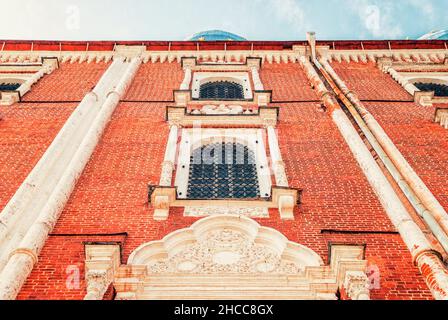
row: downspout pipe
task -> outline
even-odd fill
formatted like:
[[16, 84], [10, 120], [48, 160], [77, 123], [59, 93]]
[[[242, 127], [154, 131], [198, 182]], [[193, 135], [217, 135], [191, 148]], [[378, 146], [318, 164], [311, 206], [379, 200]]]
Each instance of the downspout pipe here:
[[439, 242], [446, 253], [448, 253], [448, 236], [431, 213], [422, 203], [419, 198], [403, 176], [380, 144], [367, 125], [364, 120], [353, 105], [332, 80], [332, 77], [326, 72], [318, 61], [313, 62], [323, 75], [333, 90], [347, 108], [360, 128], [372, 147], [375, 151], [401, 190], [415, 210], [419, 216], [423, 219]]
[[435, 298], [441, 300], [448, 300], [448, 274], [442, 262], [438, 253], [433, 250], [431, 245], [421, 230], [409, 214], [375, 160], [374, 159], [351, 122], [340, 106], [333, 93], [327, 90], [323, 82], [310, 62], [304, 56], [300, 62], [309, 80], [314, 86], [328, 110], [334, 122], [350, 149], [372, 188], [376, 194], [391, 221], [400, 234], [406, 246], [411, 253], [413, 260], [418, 266]]
[[123, 95], [134, 76], [141, 62], [141, 58], [135, 58], [129, 65], [117, 86], [115, 90], [108, 93], [107, 98], [95, 120], [68, 166], [63, 176], [36, 220], [28, 231], [17, 249], [11, 254], [7, 264], [0, 275], [0, 300], [14, 300], [37, 262], [38, 256], [44, 245], [49, 234], [55, 225], [77, 181], [95, 148], [111, 116], [119, 102], [121, 96]]
[[[329, 75], [340, 89], [341, 93], [340, 97], [343, 96], [350, 102], [365, 122], [379, 143], [400, 172], [403, 177], [418, 197], [423, 205], [429, 210], [446, 235], [448, 235], [448, 214], [426, 185], [420, 178], [407, 161], [388, 136], [384, 130], [368, 110], [362, 104], [356, 95], [348, 89], [344, 82], [340, 78], [327, 61], [323, 61], [320, 69]], [[317, 60], [315, 65], [320, 66], [320, 64]]]

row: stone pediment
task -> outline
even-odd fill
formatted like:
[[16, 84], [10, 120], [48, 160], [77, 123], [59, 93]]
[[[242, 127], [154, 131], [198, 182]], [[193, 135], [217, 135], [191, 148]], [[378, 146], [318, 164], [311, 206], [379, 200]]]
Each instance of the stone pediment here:
[[[168, 235], [162, 240], [144, 244], [135, 250], [128, 259], [128, 264], [119, 268], [115, 275], [114, 285], [117, 292], [117, 299], [243, 299], [336, 299], [336, 292], [341, 286], [352, 287], [352, 275], [356, 272], [356, 280], [365, 297], [368, 293], [367, 286], [366, 263], [363, 259], [363, 248], [358, 246], [332, 246], [330, 265], [325, 265], [320, 256], [312, 250], [302, 245], [290, 241], [281, 233], [273, 229], [261, 226], [251, 218], [229, 215], [224, 216], [212, 216], [198, 221], [189, 228], [176, 231]], [[359, 290], [353, 293], [353, 299], [360, 296]]]

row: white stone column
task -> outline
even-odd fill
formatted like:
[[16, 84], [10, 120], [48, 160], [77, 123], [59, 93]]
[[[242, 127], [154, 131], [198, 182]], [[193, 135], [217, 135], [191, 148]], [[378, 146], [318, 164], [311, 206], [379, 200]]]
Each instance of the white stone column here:
[[[142, 59], [134, 59], [130, 64], [124, 64], [120, 69], [119, 78], [115, 80], [114, 90], [106, 94], [104, 103], [100, 100], [95, 117], [86, 131], [77, 133], [82, 139], [72, 155], [65, 155], [69, 160], [60, 175], [54, 179], [58, 182], [48, 194], [38, 193], [35, 197], [45, 197], [43, 207], [36, 209], [38, 214], [36, 219], [25, 233], [22, 240], [10, 254], [3, 270], [0, 274], [0, 300], [14, 299], [37, 261], [37, 257], [44, 245], [47, 238], [57, 221], [77, 181], [95, 148], [120, 99], [133, 79]], [[57, 161], [62, 161], [60, 156]], [[32, 214], [27, 211], [27, 215]]]
[[269, 146], [272, 165], [272, 169], [273, 169], [277, 186], [282, 187], [289, 187], [289, 185], [286, 174], [285, 169], [284, 163], [282, 159], [277, 137], [275, 130], [273, 126], [268, 126], [267, 129]]
[[185, 75], [183, 81], [180, 86], [180, 90], [189, 90], [192, 77], [192, 72], [191, 68], [187, 67], [185, 69]]
[[264, 87], [261, 81], [258, 70], [256, 67], [252, 67], [251, 69], [253, 82], [254, 82], [254, 87], [255, 91], [263, 91], [264, 89]]
[[178, 125], [172, 125], [170, 129], [170, 133], [168, 139], [164, 159], [162, 166], [162, 171], [160, 181], [160, 186], [171, 186], [172, 182], [172, 176], [175, 165], [175, 160], [177, 148], [178, 132]]

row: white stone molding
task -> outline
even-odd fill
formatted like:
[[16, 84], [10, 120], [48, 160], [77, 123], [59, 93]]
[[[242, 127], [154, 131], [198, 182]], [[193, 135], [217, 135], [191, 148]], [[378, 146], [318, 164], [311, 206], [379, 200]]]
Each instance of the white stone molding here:
[[435, 118], [435, 122], [440, 124], [440, 125], [446, 129], [448, 129], [448, 108], [437, 108], [436, 111]]
[[287, 177], [285, 170], [285, 166], [282, 158], [280, 149], [277, 137], [274, 126], [268, 126], [267, 129], [268, 138], [271, 160], [277, 186], [284, 187], [290, 187], [288, 182]]
[[130, 63], [126, 63], [121, 59], [117, 58], [103, 75], [93, 92], [88, 94], [72, 114], [47, 150], [32, 171], [0, 214], [0, 299], [14, 299], [28, 276], [33, 266], [34, 260], [25, 250], [32, 251], [37, 257], [44, 245], [49, 233], [54, 227], [65, 204], [68, 200], [77, 181], [95, 148], [111, 116], [134, 76], [140, 64], [140, 59], [135, 59]]
[[185, 73], [184, 78], [180, 86], [180, 90], [189, 90], [192, 78], [192, 72], [191, 68], [185, 68], [184, 71]]
[[359, 271], [353, 271], [348, 273], [347, 271], [344, 283], [344, 287], [349, 298], [353, 300], [370, 300], [370, 292], [369, 287], [370, 285], [369, 280], [365, 272]]
[[[448, 84], [448, 70], [445, 72], [426, 71], [422, 69], [424, 66], [414, 63], [410, 64], [402, 64], [394, 63], [392, 58], [380, 58], [378, 61], [378, 67], [384, 72], [390, 74], [392, 78], [396, 81], [410, 94], [414, 97], [414, 101], [422, 106], [429, 107], [433, 106], [433, 103], [444, 103], [448, 102], [447, 98], [434, 97], [434, 92], [424, 92], [418, 89], [414, 84], [418, 82], [427, 83], [433, 83]], [[402, 71], [396, 71], [397, 67]], [[416, 68], [420, 66], [422, 68]]]
[[278, 300], [325, 299], [335, 300], [337, 290], [343, 286], [348, 274], [364, 271], [367, 262], [353, 255], [353, 246], [332, 246], [333, 252], [330, 265], [326, 266], [320, 257], [312, 250], [302, 245], [289, 241], [286, 237], [276, 230], [262, 226], [250, 218], [232, 215], [208, 217], [198, 221], [189, 228], [176, 231], [168, 235], [162, 240], [143, 244], [130, 255], [127, 265], [120, 268], [116, 274], [114, 284], [117, 294], [117, 299], [149, 299], [153, 300], [174, 299], [186, 300], [193, 299], [220, 299], [231, 300], [235, 299]]
[[199, 99], [200, 91], [200, 87], [205, 84], [211, 82], [222, 81], [226, 81], [233, 82], [239, 84], [243, 87], [244, 99], [249, 100], [253, 100], [253, 94], [249, 78], [249, 74], [246, 72], [195, 72], [193, 76], [192, 85], [192, 99]]
[[146, 51], [146, 46], [140, 46], [132, 45], [134, 46], [121, 45], [117, 45], [115, 46], [114, 55], [116, 56], [123, 57], [126, 61], [130, 61], [135, 58], [139, 58], [143, 56]]
[[[11, 105], [21, 100], [24, 95], [31, 90], [31, 87], [46, 75], [50, 74], [59, 66], [57, 58], [42, 58], [42, 64], [30, 66], [24, 65], [15, 66], [1, 65], [2, 72], [6, 70], [9, 72], [0, 74], [0, 81], [5, 82], [17, 82], [22, 85], [17, 90], [10, 92], [3, 92], [1, 93], [0, 105]], [[23, 73], [23, 71], [29, 72], [34, 71], [34, 73]]]
[[85, 247], [86, 258], [85, 259], [85, 276], [87, 288], [87, 293], [84, 298], [84, 300], [102, 300], [103, 297], [108, 288], [113, 282], [115, 273], [118, 269], [121, 263], [120, 254], [120, 245], [105, 245], [87, 244]]
[[185, 207], [184, 216], [189, 217], [206, 217], [214, 215], [230, 215], [245, 216], [253, 218], [269, 218], [269, 213], [268, 208], [258, 207], [240, 207], [242, 208], [235, 207], [215, 206], [211, 205], [209, 206], [189, 207]]
[[257, 91], [264, 91], [264, 87], [261, 80], [259, 75], [258, 68], [254, 67], [251, 67], [252, 78], [254, 83], [254, 89]]
[[322, 60], [341, 62], [361, 62], [365, 63], [370, 62], [376, 63], [377, 59], [382, 58], [392, 58], [394, 62], [422, 63], [436, 63], [443, 64], [447, 55], [447, 50], [439, 49], [402, 49], [394, 50], [396, 49], [388, 50], [331, 50], [327, 47], [317, 47], [318, 54]]
[[171, 186], [173, 170], [175, 169], [175, 160], [177, 152], [178, 128], [176, 125], [172, 125], [170, 129], [167, 145], [164, 158], [164, 161], [162, 165], [162, 172], [160, 180], [160, 186]]
[[243, 114], [244, 110], [242, 106], [240, 105], [230, 105], [226, 106], [225, 104], [222, 104], [218, 105], [204, 105], [200, 110], [196, 110], [190, 113], [198, 115], [199, 114], [212, 115], [228, 115]]
[[[275, 107], [260, 107], [254, 110], [245, 108], [244, 106], [239, 106], [233, 105], [223, 104], [214, 108], [210, 105], [204, 106], [201, 110], [188, 112], [186, 107], [167, 107], [167, 120], [170, 125], [176, 125], [184, 127], [190, 127], [198, 125], [205, 126], [212, 126], [216, 127], [225, 126], [240, 126], [265, 127], [269, 125], [276, 126], [278, 121], [279, 108]], [[240, 107], [244, 109], [242, 113], [237, 113], [238, 110], [241, 111]]]
[[[277, 136], [275, 130], [273, 126], [268, 126], [267, 128], [269, 148], [270, 152], [272, 169], [274, 173], [276, 184], [276, 186], [288, 188], [289, 186], [284, 164], [278, 142]], [[279, 198], [279, 212], [282, 219], [287, 220], [294, 220], [293, 209], [295, 205], [294, 200], [292, 196], [285, 195]]]
[[366, 273], [367, 265], [367, 261], [365, 261], [364, 256], [365, 246], [347, 245], [341, 245], [331, 244], [330, 249], [331, 269], [335, 271], [339, 288], [340, 289], [344, 288], [348, 297], [353, 300], [370, 300], [370, 283]]
[[[152, 186], [149, 196], [150, 202], [154, 209], [154, 220], [167, 220], [171, 207], [184, 207], [195, 208], [196, 212], [201, 208], [204, 216], [205, 208], [218, 207], [223, 209], [215, 212], [240, 212], [243, 208], [248, 211], [252, 208], [257, 212], [265, 212], [269, 208], [278, 209], [282, 220], [294, 220], [294, 208], [300, 201], [300, 190], [289, 188], [283, 166], [282, 161], [278, 161], [280, 150], [274, 151], [277, 161], [275, 161], [278, 180], [281, 184], [273, 187], [271, 173], [264, 144], [264, 129], [204, 129], [195, 127], [182, 129], [181, 140], [179, 147], [179, 151], [174, 187], [162, 186]], [[260, 192], [260, 200], [228, 199], [213, 199], [195, 200], [187, 199], [191, 154], [196, 148], [216, 142], [236, 142], [246, 146], [254, 152]], [[271, 136], [270, 143], [278, 146], [276, 136]], [[163, 172], [172, 172], [168, 166]]]
[[[51, 56], [57, 57], [61, 63], [80, 63], [85, 62], [90, 63], [109, 62], [115, 57], [119, 56], [123, 57], [128, 61], [140, 54], [144, 63], [172, 62], [181, 63], [183, 58], [193, 58], [207, 61], [211, 69], [213, 63], [227, 64], [233, 69], [238, 68], [238, 64], [247, 68], [244, 64], [249, 58], [260, 58], [262, 62], [273, 63], [295, 63], [305, 52], [304, 47], [297, 46], [292, 50], [234, 50], [226, 52], [222, 50], [178, 51], [149, 51], [143, 46], [126, 46], [116, 45], [114, 51], [48, 51], [44, 50], [28, 51], [19, 51], [9, 50], [0, 52], [0, 62], [5, 63], [34, 63], [39, 61], [42, 57]], [[223, 66], [218, 67], [223, 69]]]

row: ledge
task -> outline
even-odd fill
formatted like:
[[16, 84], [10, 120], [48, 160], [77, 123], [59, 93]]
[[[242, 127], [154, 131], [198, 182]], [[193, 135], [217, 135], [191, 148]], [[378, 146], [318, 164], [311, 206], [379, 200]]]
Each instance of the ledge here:
[[200, 122], [202, 126], [211, 126], [244, 125], [257, 127], [260, 126], [276, 126], [279, 118], [279, 107], [259, 107], [256, 113], [250, 114], [200, 114], [196, 115], [188, 112], [186, 107], [167, 106], [166, 111], [166, 121], [171, 124], [186, 127], [192, 127], [195, 123]]
[[198, 63], [198, 57], [181, 57], [181, 67], [184, 69], [188, 68], [194, 71], [206, 71], [227, 70], [238, 71], [250, 71], [254, 66], [258, 70], [260, 70], [262, 65], [262, 57], [246, 57], [245, 63], [208, 63], [210, 62], [202, 63]]
[[301, 204], [302, 189], [298, 189], [282, 187], [272, 187], [271, 198], [262, 198], [250, 200], [239, 200], [219, 199], [215, 200], [211, 199], [197, 200], [179, 199], [177, 196], [177, 187], [167, 187], [150, 185], [148, 188], [148, 203], [154, 207], [154, 220], [167, 220], [169, 215], [169, 209], [172, 207], [202, 207], [200, 206], [212, 207], [259, 208], [278, 209], [283, 220], [294, 220], [293, 211], [295, 207]]

